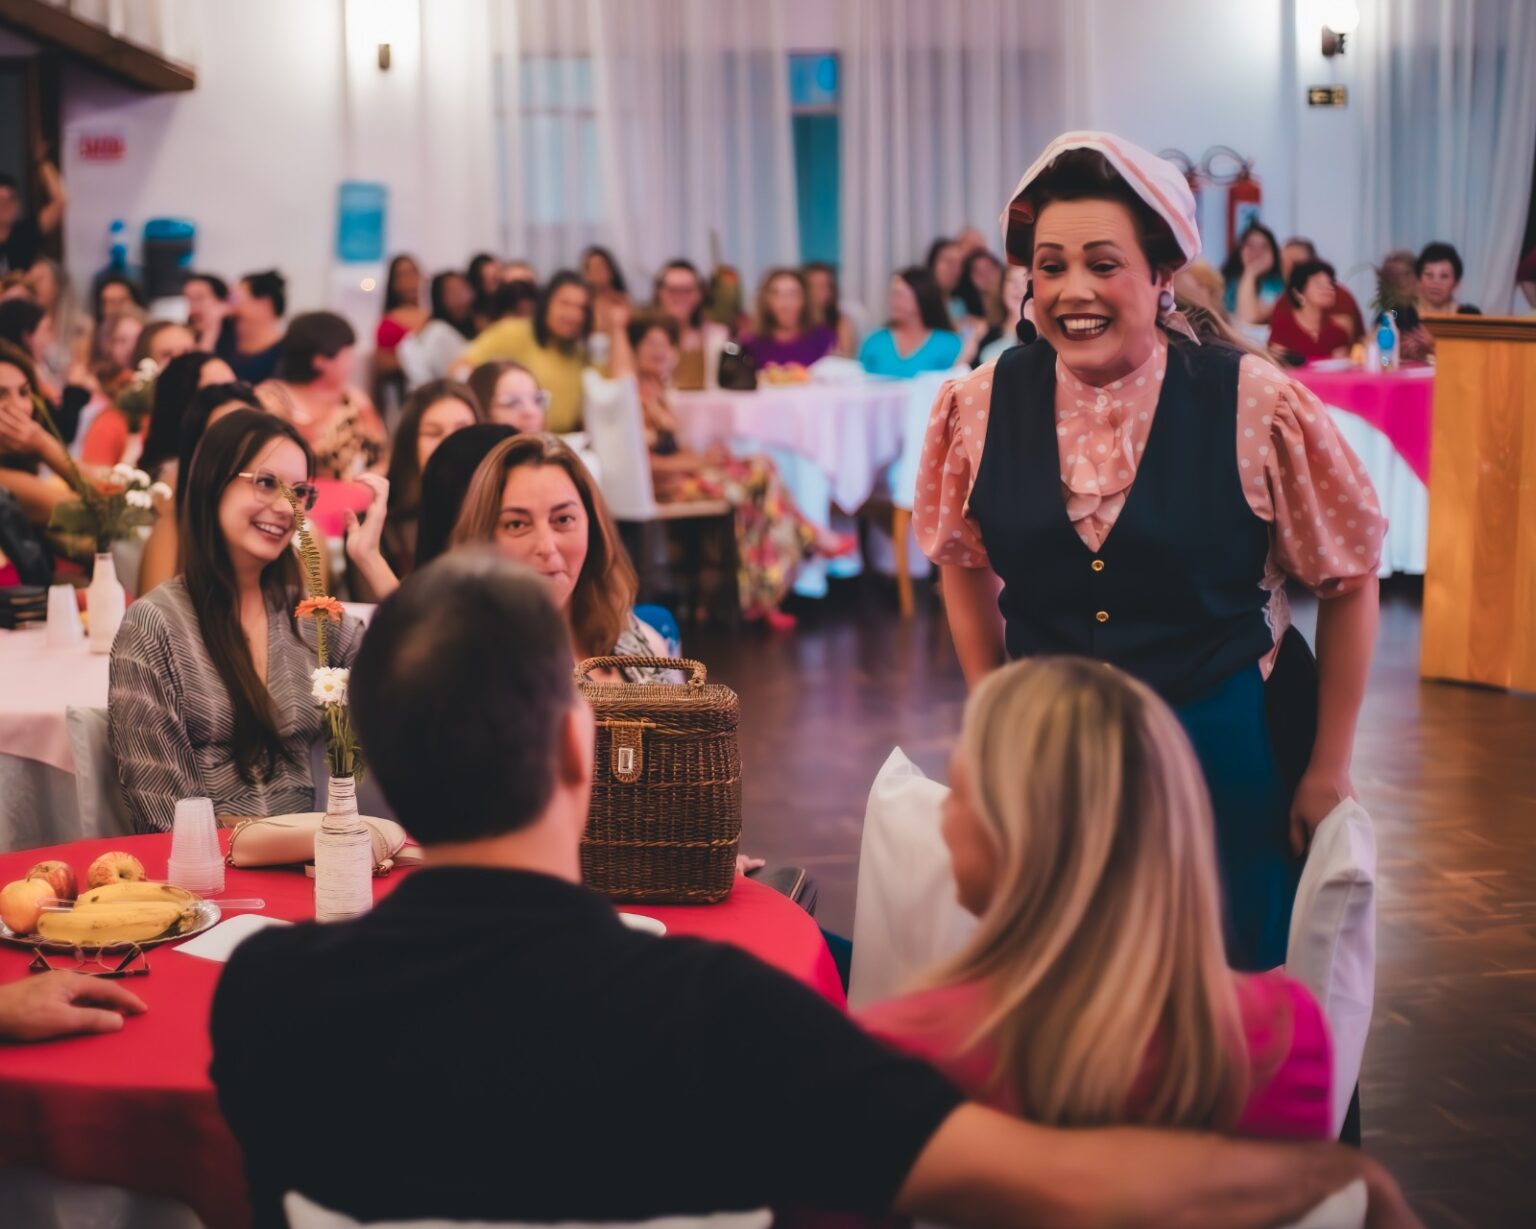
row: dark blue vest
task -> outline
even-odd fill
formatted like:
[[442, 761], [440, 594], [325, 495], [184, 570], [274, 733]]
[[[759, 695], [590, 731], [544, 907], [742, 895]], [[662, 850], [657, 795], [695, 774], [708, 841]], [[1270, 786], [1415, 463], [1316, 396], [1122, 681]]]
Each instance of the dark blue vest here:
[[1204, 694], [1237, 670], [1255, 663], [1274, 643], [1265, 616], [1268, 594], [1261, 586], [1269, 545], [1268, 526], [1253, 513], [1242, 492], [1235, 437], [1240, 353], [1212, 345], [1172, 344], [1149, 438], [1122, 513], [1097, 554], [1078, 537], [1065, 509], [1055, 426], [1055, 352], [1044, 340], [1005, 352], [996, 365], [985, 448], [969, 504], [995, 572], [1005, 584], [1000, 598], [1009, 655], [1074, 654], [1105, 660], [1146, 682], [1176, 706]]

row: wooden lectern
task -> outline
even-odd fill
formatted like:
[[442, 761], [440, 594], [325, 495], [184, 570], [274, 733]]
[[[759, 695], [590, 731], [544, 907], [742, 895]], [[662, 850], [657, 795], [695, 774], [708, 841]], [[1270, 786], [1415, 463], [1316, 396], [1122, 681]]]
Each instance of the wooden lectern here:
[[1424, 593], [1421, 657], [1421, 677], [1536, 691], [1536, 318], [1457, 316], [1424, 321], [1437, 342], [1429, 484], [1428, 560]]

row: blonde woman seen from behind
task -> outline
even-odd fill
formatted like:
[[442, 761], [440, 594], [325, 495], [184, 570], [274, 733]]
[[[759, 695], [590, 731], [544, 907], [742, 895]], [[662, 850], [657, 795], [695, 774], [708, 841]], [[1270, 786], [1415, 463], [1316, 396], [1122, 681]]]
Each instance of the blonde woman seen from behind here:
[[1328, 1133], [1331, 1060], [1325, 1023], [1307, 990], [1277, 972], [1245, 977], [1229, 970], [1224, 956], [1211, 809], [1199, 764], [1175, 715], [1149, 688], [1103, 662], [1047, 656], [1014, 663], [985, 678], [968, 703], [942, 819], [960, 903], [979, 919], [973, 940], [921, 990], [870, 1008], [862, 1019], [869, 1031], [940, 1066], [967, 1094], [1042, 1124], [1080, 1127], [1135, 1123], [1280, 1138], [1325, 1138]]

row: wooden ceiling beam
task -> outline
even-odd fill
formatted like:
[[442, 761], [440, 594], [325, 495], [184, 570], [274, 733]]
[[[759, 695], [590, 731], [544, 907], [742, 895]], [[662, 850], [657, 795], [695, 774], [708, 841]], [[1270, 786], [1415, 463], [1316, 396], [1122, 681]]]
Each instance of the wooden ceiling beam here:
[[184, 92], [196, 88], [196, 73], [191, 67], [172, 61], [147, 48], [112, 34], [104, 27], [81, 19], [66, 9], [42, 0], [0, 0], [0, 24], [130, 87], [149, 92]]

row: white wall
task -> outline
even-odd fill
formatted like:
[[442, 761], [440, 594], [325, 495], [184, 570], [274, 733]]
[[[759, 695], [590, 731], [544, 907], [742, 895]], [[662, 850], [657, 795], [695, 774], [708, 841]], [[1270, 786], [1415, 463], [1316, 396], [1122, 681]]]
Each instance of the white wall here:
[[[332, 262], [337, 184], [346, 177], [383, 181], [390, 190], [387, 249], [414, 251], [429, 270], [463, 262], [474, 249], [496, 246], [493, 115], [486, 5], [478, 0], [433, 0], [418, 24], [416, 0], [394, 4], [406, 17], [394, 31], [392, 70], [380, 72], [364, 9], [379, 0], [179, 0], [178, 26], [197, 50], [198, 87], [190, 93], [148, 96], [117, 86], [81, 68], [67, 70], [63, 121], [64, 173], [71, 195], [66, 237], [71, 273], [83, 282], [107, 260], [107, 227], [115, 216], [126, 219], [135, 257], [143, 222], [155, 216], [187, 217], [198, 227], [196, 265], [230, 276], [276, 266], [289, 278], [291, 310], [344, 303]], [[120, 132], [126, 140], [126, 158], [117, 164], [84, 164], [77, 156], [78, 137], [89, 131]], [[353, 19], [350, 55], [343, 39], [347, 17]]]

